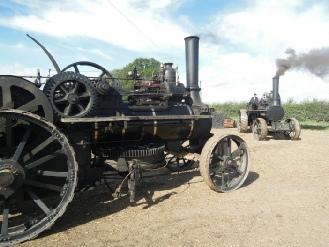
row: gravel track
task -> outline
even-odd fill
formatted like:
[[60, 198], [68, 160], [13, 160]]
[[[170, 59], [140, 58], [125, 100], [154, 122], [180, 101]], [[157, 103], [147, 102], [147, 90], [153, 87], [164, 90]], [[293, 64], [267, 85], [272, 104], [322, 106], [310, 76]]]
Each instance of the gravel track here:
[[[239, 135], [247, 142], [251, 156], [250, 174], [242, 187], [230, 193], [215, 193], [205, 184], [197, 168], [189, 172], [175, 173], [162, 172], [161, 176], [144, 178], [140, 184], [137, 193], [137, 205], [132, 208], [129, 204], [129, 197], [124, 194], [122, 198], [114, 201], [108, 188], [104, 185], [92, 191], [76, 194], [64, 215], [56, 221], [53, 227], [43, 233], [37, 238], [21, 244], [19, 246], [152, 246], [329, 246], [329, 164], [328, 160], [329, 142], [329, 132], [302, 130], [299, 141], [287, 141], [279, 134], [275, 137], [269, 136], [263, 141], [254, 141], [251, 133], [240, 133], [235, 129], [213, 129], [215, 133]], [[125, 194], [128, 188], [124, 188]], [[113, 190], [115, 185], [111, 184]]]

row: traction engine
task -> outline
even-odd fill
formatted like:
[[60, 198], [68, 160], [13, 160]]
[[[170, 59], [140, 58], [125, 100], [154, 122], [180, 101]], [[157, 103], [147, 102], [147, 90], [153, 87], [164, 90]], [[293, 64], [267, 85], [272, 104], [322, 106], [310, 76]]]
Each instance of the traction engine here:
[[[121, 177], [122, 182], [113, 194], [114, 199], [122, 195], [122, 183], [127, 180], [129, 200], [133, 204], [136, 200], [136, 186], [145, 171], [166, 167], [173, 172], [185, 171], [198, 165], [203, 179], [211, 189], [220, 192], [227, 192], [235, 190], [243, 184], [249, 173], [249, 153], [246, 143], [237, 135], [215, 135], [211, 134], [213, 110], [201, 102], [198, 80], [199, 37], [192, 36], [185, 39], [187, 77], [186, 86], [177, 80], [176, 72], [171, 63], [166, 63], [157, 78], [148, 82], [138, 80], [136, 69], [130, 72], [134, 79], [133, 91], [122, 90], [119, 80], [112, 77], [109, 71], [97, 64], [85, 61], [73, 63], [61, 70], [53, 58], [42, 45], [32, 38], [46, 53], [58, 73], [48, 78], [42, 90], [40, 88], [40, 75], [34, 84], [23, 77], [8, 75], [0, 75], [0, 203], [2, 209], [0, 246], [7, 246], [31, 239], [50, 227], [65, 211], [75, 192], [100, 185], [101, 178], [106, 178], [106, 183], [110, 183], [112, 178], [109, 174]], [[92, 67], [100, 71], [99, 77], [89, 77], [80, 73], [80, 66]]]
[[240, 133], [248, 132], [248, 126], [250, 126], [255, 139], [260, 141], [265, 139], [268, 133], [268, 131], [273, 132], [279, 132], [283, 133], [286, 138], [292, 140], [298, 140], [301, 130], [300, 122], [295, 118], [286, 119], [283, 123], [282, 120], [284, 117], [284, 110], [281, 104], [281, 100], [280, 96], [278, 92], [279, 86], [279, 77], [275, 76], [272, 80], [273, 86], [273, 90], [269, 93], [264, 93], [262, 99], [257, 102], [249, 102], [246, 109], [239, 109], [239, 118], [238, 129]]

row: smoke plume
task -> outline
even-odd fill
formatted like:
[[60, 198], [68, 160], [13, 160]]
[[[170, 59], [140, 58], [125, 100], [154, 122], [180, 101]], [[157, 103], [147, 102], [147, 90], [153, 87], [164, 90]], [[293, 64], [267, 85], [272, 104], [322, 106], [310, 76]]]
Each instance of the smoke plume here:
[[285, 53], [288, 54], [287, 59], [276, 59], [276, 65], [277, 69], [276, 74], [277, 77], [283, 75], [287, 70], [292, 69], [304, 69], [317, 76], [324, 80], [329, 73], [329, 47], [324, 47], [326, 48], [313, 49], [307, 53], [296, 54], [295, 50], [288, 48]]

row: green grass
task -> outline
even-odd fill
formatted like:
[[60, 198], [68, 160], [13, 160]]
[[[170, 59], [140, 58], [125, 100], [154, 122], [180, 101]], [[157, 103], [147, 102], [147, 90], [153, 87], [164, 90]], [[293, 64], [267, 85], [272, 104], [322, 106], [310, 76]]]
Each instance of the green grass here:
[[321, 131], [329, 131], [329, 122], [320, 122], [304, 121], [306, 122], [301, 122], [302, 129], [316, 130]]

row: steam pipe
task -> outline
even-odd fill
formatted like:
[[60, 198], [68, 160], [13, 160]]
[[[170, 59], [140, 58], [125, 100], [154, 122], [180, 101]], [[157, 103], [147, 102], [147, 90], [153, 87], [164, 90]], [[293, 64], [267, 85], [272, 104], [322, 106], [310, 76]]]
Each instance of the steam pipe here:
[[273, 83], [273, 105], [277, 105], [278, 106], [280, 105], [279, 92], [279, 77], [275, 76], [277, 77], [273, 77], [272, 81]]
[[193, 105], [197, 106], [201, 106], [202, 104], [200, 95], [200, 91], [201, 89], [198, 84], [199, 79], [198, 75], [199, 69], [198, 70], [199, 62], [199, 37], [195, 36], [190, 36], [185, 38], [185, 42], [186, 64], [186, 90], [190, 92], [190, 96], [191, 96]]

